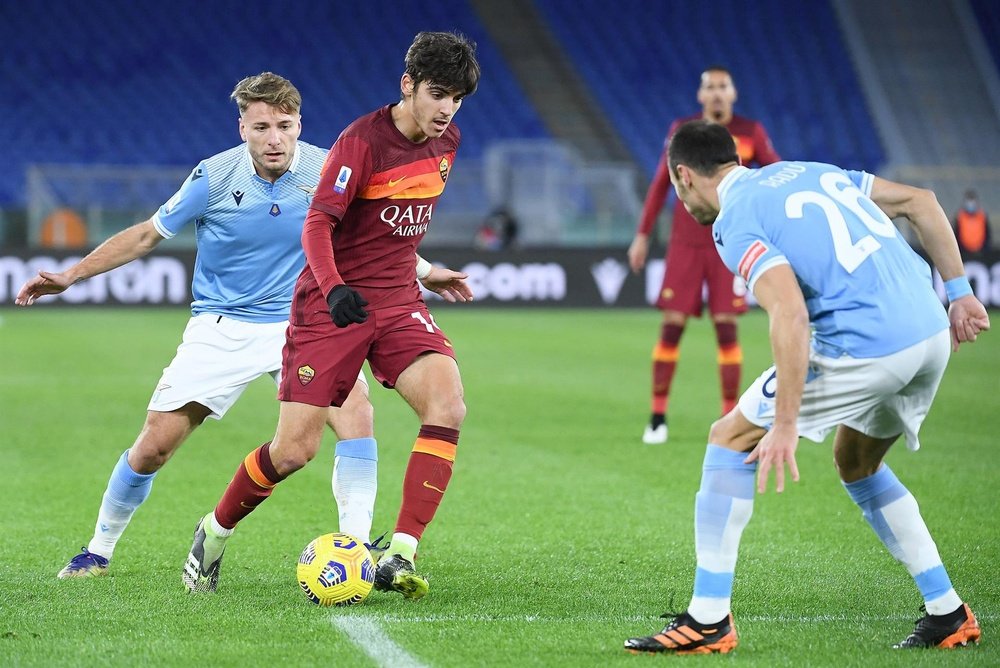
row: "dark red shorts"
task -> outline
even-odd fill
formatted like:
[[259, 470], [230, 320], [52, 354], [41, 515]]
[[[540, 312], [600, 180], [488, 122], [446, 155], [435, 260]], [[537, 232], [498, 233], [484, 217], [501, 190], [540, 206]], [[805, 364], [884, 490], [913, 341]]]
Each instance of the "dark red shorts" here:
[[338, 329], [332, 322], [307, 326], [289, 325], [283, 350], [282, 379], [278, 394], [279, 400], [322, 406], [340, 406], [353, 388], [363, 362], [367, 359], [377, 380], [387, 387], [392, 388], [400, 374], [422, 353], [437, 352], [454, 358], [454, 352], [448, 339], [437, 326], [423, 301], [370, 311], [366, 322]]
[[739, 314], [747, 311], [745, 282], [741, 278], [733, 275], [725, 265], [713, 246], [691, 246], [673, 243], [668, 248], [664, 278], [656, 304], [661, 310], [673, 310], [693, 316], [701, 316], [704, 306], [704, 292], [707, 285], [709, 310], [711, 314]]

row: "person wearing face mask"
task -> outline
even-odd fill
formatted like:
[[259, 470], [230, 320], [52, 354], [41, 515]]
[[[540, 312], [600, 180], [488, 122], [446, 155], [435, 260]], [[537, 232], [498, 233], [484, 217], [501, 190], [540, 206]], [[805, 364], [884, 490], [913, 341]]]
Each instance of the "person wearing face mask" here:
[[991, 245], [989, 219], [978, 198], [976, 191], [970, 189], [965, 192], [963, 206], [955, 213], [952, 222], [962, 256], [975, 255], [990, 249]]

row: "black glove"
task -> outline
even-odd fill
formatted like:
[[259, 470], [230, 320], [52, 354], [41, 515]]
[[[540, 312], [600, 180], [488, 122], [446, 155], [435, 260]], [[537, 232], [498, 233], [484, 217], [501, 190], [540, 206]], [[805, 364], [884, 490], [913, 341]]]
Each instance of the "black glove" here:
[[354, 323], [364, 323], [369, 315], [364, 308], [368, 303], [359, 293], [346, 285], [341, 284], [334, 287], [326, 297], [332, 319], [336, 326], [342, 328]]

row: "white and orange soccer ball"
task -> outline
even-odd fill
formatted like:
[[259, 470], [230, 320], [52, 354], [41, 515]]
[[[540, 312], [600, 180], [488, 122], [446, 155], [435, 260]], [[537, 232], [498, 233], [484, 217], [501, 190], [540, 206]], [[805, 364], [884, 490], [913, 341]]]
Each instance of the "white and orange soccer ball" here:
[[312, 602], [322, 606], [344, 606], [359, 603], [367, 597], [373, 587], [375, 571], [375, 565], [370, 553], [363, 543], [348, 534], [331, 533], [320, 536], [309, 543], [300, 555], [297, 566], [297, 579], [302, 590]]

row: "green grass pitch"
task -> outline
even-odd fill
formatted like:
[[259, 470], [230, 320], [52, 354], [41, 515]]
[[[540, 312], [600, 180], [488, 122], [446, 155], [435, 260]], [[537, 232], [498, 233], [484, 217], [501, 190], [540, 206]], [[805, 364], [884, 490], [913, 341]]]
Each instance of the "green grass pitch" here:
[[[272, 436], [277, 412], [273, 384], [259, 379], [222, 422], [209, 422], [184, 445], [161, 473], [118, 547], [109, 577], [59, 582], [54, 575], [89, 539], [110, 469], [138, 433], [155, 380], [174, 352], [188, 314], [179, 310], [56, 310], [43, 306], [0, 312], [0, 443], [4, 473], [0, 563], [0, 666], [121, 665], [648, 666], [661, 661], [749, 666], [998, 666], [1000, 530], [996, 492], [1000, 484], [1000, 331], [955, 354], [915, 455], [898, 444], [888, 460], [918, 500], [958, 591], [978, 612], [985, 634], [980, 647], [950, 652], [895, 652], [889, 647], [910, 632], [921, 602], [909, 575], [883, 549], [837, 481], [828, 444], [801, 443], [797, 453], [802, 479], [782, 495], [758, 496], [737, 569], [733, 608], [742, 643], [733, 656], [693, 658], [631, 656], [621, 649], [624, 637], [658, 631], [671, 594], [682, 609], [690, 596], [694, 568], [693, 507], [708, 426], [719, 410], [714, 338], [708, 322], [693, 320], [685, 337], [671, 403], [669, 444], [645, 447], [639, 440], [648, 409], [649, 359], [659, 316], [651, 311], [472, 310], [440, 305], [435, 316], [457, 348], [469, 405], [452, 486], [421, 546], [420, 567], [431, 579], [431, 594], [417, 603], [376, 592], [361, 606], [334, 610], [314, 607], [294, 582], [296, 557], [308, 540], [337, 528], [330, 483], [334, 438], [329, 434], [317, 459], [279, 487], [271, 499], [242, 523], [229, 545], [217, 595], [188, 596], [179, 577], [196, 519], [213, 507], [244, 454]], [[396, 394], [373, 386], [381, 468], [375, 530], [392, 529], [398, 507], [402, 473], [419, 424]], [[770, 363], [766, 317], [756, 312], [743, 319], [744, 386]]]

